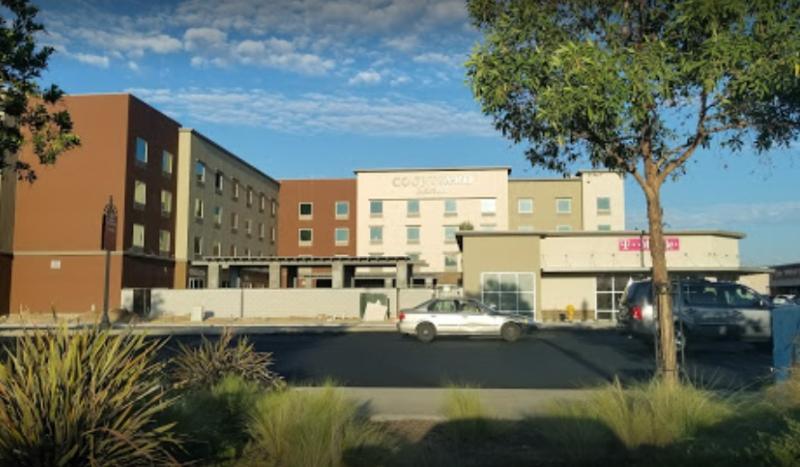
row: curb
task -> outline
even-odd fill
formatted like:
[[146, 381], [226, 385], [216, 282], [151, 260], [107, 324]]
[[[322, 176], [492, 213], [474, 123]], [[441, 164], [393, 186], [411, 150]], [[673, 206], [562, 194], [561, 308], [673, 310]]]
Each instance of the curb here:
[[[356, 324], [352, 325], [340, 324], [305, 324], [293, 323], [269, 325], [263, 324], [233, 324], [229, 325], [196, 323], [198, 324], [190, 324], [172, 325], [162, 324], [112, 325], [111, 332], [120, 333], [129, 331], [136, 334], [143, 333], [155, 335], [219, 335], [226, 329], [230, 329], [235, 333], [258, 334], [334, 334], [368, 332], [397, 332], [395, 324]], [[61, 325], [0, 325], [0, 336], [21, 336], [28, 332], [39, 330], [47, 330], [58, 329]], [[77, 330], [94, 328], [94, 324], [70, 324], [65, 327], [70, 330]]]

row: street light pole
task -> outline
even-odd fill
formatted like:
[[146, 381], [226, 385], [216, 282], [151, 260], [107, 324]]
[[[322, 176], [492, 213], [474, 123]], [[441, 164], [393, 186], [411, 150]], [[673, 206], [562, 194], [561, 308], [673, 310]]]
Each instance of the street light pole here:
[[117, 210], [113, 202], [113, 198], [111, 195], [108, 202], [104, 208], [102, 226], [101, 246], [105, 253], [104, 286], [103, 309], [100, 326], [105, 329], [111, 326], [109, 315], [109, 298], [110, 280], [111, 252], [116, 249]]

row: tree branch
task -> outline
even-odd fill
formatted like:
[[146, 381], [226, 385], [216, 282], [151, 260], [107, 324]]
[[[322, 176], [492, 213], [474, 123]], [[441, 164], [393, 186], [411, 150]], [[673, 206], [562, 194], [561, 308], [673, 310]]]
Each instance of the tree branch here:
[[707, 117], [708, 107], [708, 93], [703, 89], [700, 99], [700, 106], [697, 124], [695, 134], [690, 143], [684, 146], [682, 154], [676, 158], [659, 161], [659, 172], [658, 180], [659, 184], [663, 182], [669, 174], [682, 165], [692, 156], [697, 148], [709, 133], [705, 126], [705, 122]]

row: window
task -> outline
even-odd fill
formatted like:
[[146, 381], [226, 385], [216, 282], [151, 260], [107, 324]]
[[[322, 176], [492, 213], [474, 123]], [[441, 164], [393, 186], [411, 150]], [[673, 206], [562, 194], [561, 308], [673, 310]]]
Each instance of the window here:
[[597, 197], [597, 214], [610, 214], [611, 210], [611, 201], [609, 197]]
[[749, 288], [743, 286], [730, 284], [718, 284], [725, 303], [729, 306], [740, 308], [761, 308], [761, 304], [762, 300], [760, 296]]
[[202, 237], [194, 237], [194, 248], [193, 250], [196, 257], [199, 257], [203, 255], [203, 241]]
[[457, 270], [458, 266], [458, 258], [457, 253], [445, 253], [444, 259], [444, 263], [445, 271], [453, 271]]
[[140, 249], [144, 248], [145, 242], [145, 229], [144, 225], [134, 223], [132, 230], [133, 235], [132, 236], [132, 247]]
[[457, 204], [455, 199], [446, 199], [444, 202], [444, 212], [445, 216], [453, 216], [457, 215]]
[[445, 243], [455, 243], [456, 241], [456, 233], [459, 227], [455, 226], [444, 226]]
[[277, 202], [274, 200], [272, 200], [271, 203], [271, 215], [274, 217], [276, 215], [277, 211]]
[[251, 219], [246, 219], [245, 222], [245, 231], [248, 236], [250, 236], [252, 233], [252, 223]]
[[230, 247], [229, 252], [229, 256], [234, 257], [236, 257], [238, 252], [237, 246], [234, 244], [233, 243]]
[[299, 202], [299, 219], [311, 219], [313, 216], [313, 203], [309, 202]]
[[266, 232], [264, 223], [259, 223], [259, 239], [263, 240], [265, 237], [265, 232]]
[[383, 211], [383, 202], [380, 200], [370, 200], [370, 217], [382, 217]]
[[631, 277], [627, 276], [600, 275], [596, 279], [596, 319], [606, 319], [604, 320], [614, 319], [619, 308], [623, 293]]
[[432, 312], [441, 313], [456, 313], [457, 309], [455, 300], [433, 300], [428, 307], [428, 311]]
[[382, 226], [369, 226], [370, 242], [372, 244], [381, 244], [383, 240], [383, 230]]
[[313, 229], [299, 229], [299, 246], [308, 246], [312, 244], [313, 238]]
[[222, 255], [222, 247], [221, 242], [216, 242], [213, 247], [212, 256], [216, 256], [218, 257]]
[[234, 178], [232, 181], [232, 194], [233, 200], [238, 200], [239, 198], [240, 193], [239, 189], [240, 187], [238, 180]]
[[172, 204], [172, 192], [165, 190], [161, 190], [161, 213], [167, 217], [171, 214]]
[[221, 171], [217, 171], [215, 174], [215, 178], [214, 183], [215, 189], [218, 193], [222, 193], [223, 192], [224, 182], [224, 175]]
[[253, 192], [252, 188], [248, 187], [247, 192], [247, 206], [250, 207], [253, 205]]
[[496, 199], [491, 198], [489, 199], [481, 199], [481, 212], [483, 216], [494, 216], [496, 213]]
[[138, 163], [145, 164], [148, 162], [148, 143], [144, 139], [136, 137], [136, 146], [135, 150], [136, 152], [135, 156]]
[[223, 208], [217, 205], [214, 209], [214, 221], [216, 226], [221, 226], [223, 217]]
[[496, 224], [480, 224], [480, 230], [483, 231], [495, 231], [496, 229]]
[[238, 230], [239, 218], [238, 214], [234, 212], [235, 213], [231, 213], [231, 229], [234, 231]]
[[410, 253], [406, 253], [406, 255], [409, 259], [412, 262], [416, 262], [420, 260], [421, 254], [422, 253], [416, 252], [408, 252]]
[[518, 198], [518, 214], [532, 214], [534, 207], [534, 203], [532, 198]]
[[556, 230], [560, 232], [567, 232], [572, 231], [572, 227], [570, 225], [566, 225], [562, 224], [561, 225], [557, 225]]
[[520, 231], [529, 232], [534, 231], [534, 226], [530, 225], [522, 225], [518, 226], [518, 231]]
[[598, 231], [609, 231], [611, 230], [611, 226], [608, 224], [601, 224], [599, 225], [598, 226]]
[[160, 253], [164, 254], [168, 254], [171, 250], [171, 232], [167, 230], [160, 230], [159, 235], [159, 249]]
[[556, 198], [556, 212], [559, 214], [570, 214], [572, 211], [572, 198]]
[[349, 201], [335, 201], [335, 215], [336, 219], [348, 219], [349, 215]]
[[173, 164], [174, 156], [167, 151], [162, 151], [162, 173], [166, 175], [171, 175], [173, 172]]
[[407, 217], [418, 217], [420, 214], [420, 204], [419, 200], [407, 200]]
[[244, 252], [244, 256], [249, 257], [251, 256], [251, 252], [250, 248], [245, 248]]
[[200, 161], [197, 161], [195, 166], [195, 170], [196, 180], [201, 183], [204, 183], [206, 178], [206, 167], [204, 163]]
[[145, 183], [139, 180], [135, 180], [134, 185], [134, 207], [137, 208], [142, 209], [146, 206], [147, 188]]
[[200, 198], [196, 198], [195, 203], [195, 215], [196, 219], [203, 219], [204, 215], [204, 202]]
[[420, 226], [406, 226], [406, 236], [408, 244], [420, 244]]
[[260, 194], [259, 199], [259, 212], [264, 212], [266, 208], [266, 197], [264, 194]]
[[349, 244], [349, 228], [335, 228], [335, 244], [338, 246], [344, 246]]
[[271, 234], [270, 239], [271, 243], [275, 243], [276, 239], [276, 229], [273, 225], [273, 227], [271, 227]]
[[486, 272], [481, 274], [481, 293], [482, 301], [499, 312], [520, 312], [530, 314], [535, 317], [535, 273], [521, 272]]

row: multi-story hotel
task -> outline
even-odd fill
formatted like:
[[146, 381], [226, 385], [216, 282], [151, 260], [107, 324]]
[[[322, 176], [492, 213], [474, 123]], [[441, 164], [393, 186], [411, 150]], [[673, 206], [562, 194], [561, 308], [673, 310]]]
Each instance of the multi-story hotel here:
[[[277, 220], [279, 183], [270, 177], [193, 129], [181, 128], [179, 134], [178, 178], [175, 257], [176, 263], [175, 288], [204, 288], [206, 281], [205, 268], [191, 268], [191, 260], [211, 256], [274, 256], [277, 250]], [[245, 277], [233, 278], [221, 278], [223, 283], [232, 286], [258, 286], [266, 281], [263, 274], [252, 273]]]

